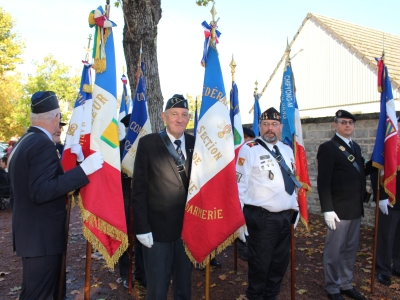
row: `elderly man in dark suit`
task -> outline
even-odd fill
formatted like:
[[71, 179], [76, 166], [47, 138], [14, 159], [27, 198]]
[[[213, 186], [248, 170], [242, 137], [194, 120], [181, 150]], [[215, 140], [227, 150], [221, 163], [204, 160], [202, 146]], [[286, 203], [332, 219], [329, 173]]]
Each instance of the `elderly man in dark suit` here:
[[334, 126], [336, 133], [332, 139], [320, 145], [317, 155], [318, 163], [318, 173], [317, 184], [321, 207], [327, 226], [328, 226], [323, 257], [326, 291], [327, 289], [329, 299], [342, 300], [342, 293], [353, 299], [366, 299], [363, 295], [356, 291], [352, 285], [354, 265], [358, 247], [361, 218], [363, 214], [363, 203], [366, 187], [366, 180], [364, 170], [364, 160], [362, 156], [360, 146], [352, 140], [351, 136], [354, 130], [356, 119], [352, 114], [344, 110], [338, 110], [335, 115]]
[[96, 153], [90, 156], [77, 167], [65, 173], [62, 168], [51, 136], [60, 128], [60, 111], [56, 95], [52, 92], [37, 92], [32, 96], [31, 109], [31, 126], [28, 131], [15, 146], [9, 160], [9, 174], [13, 200], [13, 209], [12, 228], [14, 251], [22, 258], [23, 272], [22, 290], [19, 299], [56, 299], [55, 290], [59, 282], [62, 254], [66, 249], [66, 235], [65, 231], [66, 223], [66, 194], [89, 183], [88, 176], [102, 167], [103, 160], [100, 152]]
[[140, 139], [136, 156], [133, 176], [132, 199], [134, 215], [134, 226], [138, 240], [142, 243], [147, 283], [147, 300], [157, 300], [166, 299], [170, 281], [172, 276], [174, 299], [191, 299], [191, 263], [185, 252], [181, 236], [191, 165], [195, 139], [193, 136], [184, 133], [190, 118], [187, 100], [181, 95], [174, 95], [167, 103], [162, 116], [166, 129], [158, 133], [148, 134]]

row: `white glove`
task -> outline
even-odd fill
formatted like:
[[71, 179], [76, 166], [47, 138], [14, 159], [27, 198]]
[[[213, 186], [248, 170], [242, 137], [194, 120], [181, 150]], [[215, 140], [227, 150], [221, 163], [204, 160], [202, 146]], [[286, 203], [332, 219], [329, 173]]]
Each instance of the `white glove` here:
[[388, 199], [383, 199], [385, 200], [380, 200], [379, 203], [379, 207], [382, 213], [386, 215], [388, 215]]
[[294, 229], [295, 229], [298, 223], [300, 217], [300, 213], [298, 210], [297, 215], [294, 225]]
[[325, 212], [324, 214], [324, 218], [327, 225], [331, 230], [335, 230], [336, 228], [335, 221], [340, 222], [340, 220], [337, 215], [334, 211], [329, 211], [331, 212]]
[[246, 224], [243, 225], [243, 226], [238, 229], [238, 238], [245, 243], [246, 241], [246, 236], [250, 235], [248, 233], [248, 232]]
[[77, 159], [78, 162], [82, 162], [84, 160], [84, 156], [82, 150], [82, 148], [80, 144], [73, 144], [72, 146], [71, 144], [70, 150], [71, 148], [71, 153], [72, 153], [76, 154], [77, 158]]
[[151, 248], [153, 244], [153, 239], [152, 232], [148, 232], [150, 233], [140, 234], [136, 235], [136, 236], [140, 243], [148, 248]]
[[104, 161], [101, 152], [96, 152], [86, 158], [80, 165], [86, 175], [89, 175], [95, 172], [101, 168]]

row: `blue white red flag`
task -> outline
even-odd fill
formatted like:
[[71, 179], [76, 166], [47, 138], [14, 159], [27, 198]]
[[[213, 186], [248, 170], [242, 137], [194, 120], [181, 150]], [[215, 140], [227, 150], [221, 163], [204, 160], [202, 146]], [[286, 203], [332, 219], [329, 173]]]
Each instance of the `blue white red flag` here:
[[127, 88], [127, 81], [128, 81], [127, 77], [123, 73], [121, 80], [123, 84], [123, 92], [122, 94], [120, 107], [118, 120], [119, 130], [119, 139], [122, 140], [125, 136], [125, 126], [121, 122], [122, 119], [132, 111], [128, 111], [132, 105], [132, 101], [128, 93]]
[[103, 26], [111, 26], [115, 24], [101, 19], [107, 19], [104, 10], [100, 7], [92, 12], [97, 18], [89, 18], [89, 23], [95, 19], [96, 32], [101, 33], [101, 44], [99, 48], [103, 52], [101, 57], [96, 59], [100, 67], [97, 72], [93, 89], [93, 97], [90, 122], [92, 126], [89, 144], [90, 154], [101, 151], [104, 161], [102, 168], [89, 176], [90, 183], [80, 189], [81, 197], [80, 205], [83, 222], [83, 233], [86, 239], [92, 244], [93, 248], [101, 253], [109, 267], [112, 268], [128, 245], [128, 240], [122, 191], [120, 167], [120, 158], [117, 113], [116, 88], [116, 71], [113, 32], [111, 27], [99, 27]]
[[[293, 149], [295, 160], [295, 173], [297, 180], [301, 183], [302, 187], [298, 191], [298, 201], [301, 220], [304, 225], [308, 228], [308, 220], [307, 197], [312, 191], [308, 170], [308, 165], [306, 152], [303, 139], [301, 122], [296, 94], [296, 90], [293, 73], [290, 62], [287, 62], [284, 72], [282, 81], [280, 111], [281, 117], [281, 121], [283, 125], [282, 137], [282, 141], [289, 145]], [[293, 140], [295, 143], [295, 147], [293, 147]]]
[[235, 158], [237, 159], [237, 157], [240, 147], [243, 145], [244, 141], [244, 136], [241, 118], [239, 106], [238, 91], [238, 89], [236, 84], [233, 80], [232, 84], [232, 88], [230, 94], [230, 118], [233, 131], [234, 139]]
[[372, 157], [373, 166], [384, 170], [383, 181], [383, 186], [389, 198], [389, 201], [393, 206], [396, 202], [396, 181], [397, 171], [400, 167], [400, 151], [398, 151], [399, 133], [394, 101], [392, 92], [392, 88], [387, 67], [384, 63], [384, 59], [382, 56], [380, 59], [376, 59], [378, 67], [378, 90], [381, 94], [380, 105], [380, 113], [376, 138], [376, 140]]
[[62, 164], [65, 172], [75, 167], [77, 159], [76, 154], [71, 153], [71, 145], [80, 144], [85, 157], [89, 156], [90, 150], [90, 137], [91, 131], [92, 109], [93, 102], [92, 97], [91, 65], [86, 61], [82, 61], [84, 65], [83, 67], [79, 92], [74, 106], [66, 136], [65, 144], [62, 159]]
[[146, 135], [151, 132], [151, 125], [148, 113], [147, 100], [147, 95], [146, 90], [144, 68], [144, 62], [142, 62], [137, 89], [135, 94], [134, 103], [134, 108], [130, 118], [128, 130], [124, 147], [122, 162], [122, 171], [128, 175], [129, 177], [133, 177], [133, 170], [136, 153], [139, 140], [142, 136]]
[[296, 132], [295, 123], [295, 104], [294, 106], [295, 98], [295, 92], [293, 75], [290, 63], [287, 63], [283, 75], [282, 83], [281, 88], [281, 98], [280, 105], [281, 123], [283, 124], [282, 135], [282, 141], [292, 147], [292, 142], [293, 136]]
[[[201, 25], [203, 26], [205, 38], [203, 52], [203, 56], [201, 62], [202, 66], [205, 66], [207, 61], [208, 53], [208, 49], [210, 44], [211, 38], [211, 32], [213, 28], [217, 28], [217, 22], [219, 21], [216, 22], [212, 25], [209, 24], [205, 21], [203, 21]], [[218, 44], [219, 42], [219, 38], [221, 34], [218, 30], [215, 29], [215, 43]]]
[[204, 266], [212, 258], [230, 244], [237, 236], [237, 229], [245, 223], [239, 199], [236, 177], [233, 132], [227, 105], [228, 105], [218, 55], [215, 44], [212, 40], [208, 50], [204, 79], [203, 92], [192, 163], [192, 168], [188, 191], [188, 198], [185, 211], [182, 235], [185, 244], [186, 252], [193, 263], [197, 262]]
[[254, 97], [253, 116], [253, 121], [252, 130], [256, 136], [256, 137], [259, 136], [259, 126], [258, 128], [259, 123], [259, 119], [261, 115], [261, 111], [259, 103], [260, 94], [254, 93]]

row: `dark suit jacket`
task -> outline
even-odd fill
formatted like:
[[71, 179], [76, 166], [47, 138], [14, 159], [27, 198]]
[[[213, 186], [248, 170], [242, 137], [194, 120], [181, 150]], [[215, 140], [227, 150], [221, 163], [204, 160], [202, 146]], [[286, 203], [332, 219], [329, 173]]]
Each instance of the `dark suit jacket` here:
[[[134, 226], [136, 234], [142, 234], [152, 232], [154, 241], [161, 242], [169, 242], [180, 238], [182, 229], [184, 212], [187, 196], [186, 190], [182, 183], [175, 163], [172, 157], [168, 151], [162, 139], [158, 133], [154, 133], [142, 137], [139, 142], [136, 156], [133, 177], [132, 197], [134, 216]], [[186, 164], [187, 175], [189, 179], [191, 168], [191, 164], [195, 139], [194, 137], [185, 133]]]
[[65, 251], [66, 194], [85, 185], [90, 182], [80, 166], [64, 173], [54, 144], [43, 131], [32, 126], [28, 131], [34, 133], [24, 139], [21, 144], [15, 149], [9, 167], [9, 175], [13, 196], [13, 205], [12, 228], [14, 250], [20, 257], [33, 257], [59, 254]]
[[356, 169], [339, 148], [330, 141], [328, 141], [320, 145], [317, 155], [318, 163], [318, 174], [317, 183], [322, 212], [335, 211], [339, 218], [345, 220], [350, 220], [358, 218], [363, 215], [363, 201], [366, 189], [366, 180], [364, 172], [364, 161], [361, 153], [361, 149], [359, 145], [353, 141], [357, 153], [353, 153], [352, 150], [342, 139], [335, 135], [333, 139], [346, 148], [347, 152], [351, 154], [355, 154], [356, 160], [360, 170], [360, 173]]

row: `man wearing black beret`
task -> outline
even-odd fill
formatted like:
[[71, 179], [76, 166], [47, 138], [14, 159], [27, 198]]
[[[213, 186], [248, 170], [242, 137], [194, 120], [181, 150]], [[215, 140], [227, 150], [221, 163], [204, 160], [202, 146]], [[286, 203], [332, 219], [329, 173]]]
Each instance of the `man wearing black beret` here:
[[23, 276], [21, 293], [19, 299], [58, 299], [57, 288], [61, 272], [62, 253], [66, 250], [66, 194], [89, 183], [88, 176], [102, 167], [103, 159], [101, 153], [92, 154], [79, 165], [64, 174], [52, 137], [59, 130], [60, 122], [60, 110], [57, 97], [53, 92], [36, 92], [31, 99], [31, 126], [26, 134], [18, 141], [10, 157], [8, 166], [13, 205], [12, 228], [14, 251], [22, 258]]
[[352, 114], [344, 110], [338, 110], [335, 115], [333, 124], [336, 133], [332, 139], [320, 145], [317, 153], [318, 167], [318, 176], [317, 181], [319, 197], [324, 218], [328, 227], [326, 237], [323, 257], [325, 284], [329, 299], [343, 300], [342, 293], [353, 299], [365, 299], [365, 297], [355, 290], [352, 284], [354, 266], [358, 247], [361, 218], [363, 214], [363, 204], [366, 188], [366, 182], [363, 159], [360, 146], [352, 140], [351, 136], [354, 130], [356, 119]]
[[143, 254], [147, 279], [147, 294], [146, 299], [151, 300], [167, 299], [168, 287], [172, 276], [174, 299], [191, 300], [191, 263], [185, 252], [181, 236], [183, 224], [184, 211], [187, 198], [187, 192], [190, 175], [195, 138], [184, 132], [189, 121], [190, 117], [187, 100], [181, 95], [174, 95], [167, 103], [164, 111], [161, 115], [166, 126], [165, 130], [143, 136], [139, 142], [135, 162], [133, 176], [132, 200], [134, 215], [134, 226], [137, 238], [143, 244]]

